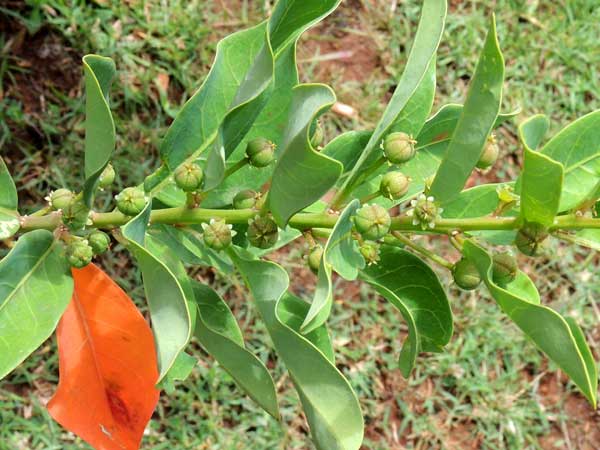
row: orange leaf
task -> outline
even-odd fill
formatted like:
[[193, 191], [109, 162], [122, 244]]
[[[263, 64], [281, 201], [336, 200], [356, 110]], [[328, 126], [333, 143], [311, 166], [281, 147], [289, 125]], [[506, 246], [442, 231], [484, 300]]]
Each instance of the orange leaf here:
[[131, 300], [101, 269], [91, 264], [85, 268], [73, 271], [75, 286], [72, 299], [57, 328], [60, 379], [57, 392], [48, 404], [48, 409], [53, 418], [64, 427], [76, 434], [98, 450], [138, 450], [144, 429], [158, 401], [159, 392], [155, 387], [158, 377], [155, 347], [152, 333], [148, 325]]

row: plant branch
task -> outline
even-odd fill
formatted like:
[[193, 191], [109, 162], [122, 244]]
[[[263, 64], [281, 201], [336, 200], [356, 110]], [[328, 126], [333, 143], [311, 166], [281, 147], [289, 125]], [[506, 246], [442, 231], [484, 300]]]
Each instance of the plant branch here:
[[453, 264], [442, 257], [429, 250], [414, 242], [409, 238], [403, 235], [397, 231], [392, 232], [393, 237], [397, 239], [401, 243], [411, 248], [417, 252], [422, 255], [441, 266], [449, 270], [452, 270]]

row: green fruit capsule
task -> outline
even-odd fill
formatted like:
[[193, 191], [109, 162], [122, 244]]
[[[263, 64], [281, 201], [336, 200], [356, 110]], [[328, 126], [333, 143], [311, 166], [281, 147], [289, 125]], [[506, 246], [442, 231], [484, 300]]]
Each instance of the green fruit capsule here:
[[92, 249], [94, 255], [102, 254], [108, 250], [110, 243], [110, 237], [105, 233], [101, 231], [97, 230], [89, 234], [88, 239], [89, 244]]
[[317, 274], [319, 270], [324, 250], [322, 246], [317, 244], [310, 249], [308, 256], [308, 265], [311, 270], [314, 274]]
[[93, 251], [86, 239], [75, 239], [67, 245], [66, 252], [67, 260], [72, 267], [77, 268], [82, 268], [86, 266], [91, 262], [93, 255]]
[[359, 249], [360, 252], [363, 257], [368, 265], [376, 264], [380, 261], [379, 250], [379, 246], [376, 242], [366, 241], [362, 243]]
[[197, 163], [184, 163], [177, 168], [174, 173], [174, 180], [179, 188], [186, 192], [193, 192], [197, 191], [201, 188], [203, 179], [203, 170]]
[[454, 281], [461, 289], [468, 290], [472, 290], [478, 287], [481, 282], [481, 277], [474, 263], [465, 258], [463, 258], [456, 263], [455, 263], [452, 269], [452, 273]]
[[232, 225], [228, 224], [222, 219], [216, 220], [212, 218], [208, 224], [204, 223], [201, 225], [204, 231], [203, 236], [204, 242], [208, 247], [218, 251], [223, 250], [230, 246], [232, 241], [232, 237], [236, 235], [232, 229]]
[[274, 161], [275, 149], [275, 144], [268, 140], [263, 138], [256, 138], [249, 142], [246, 149], [246, 156], [250, 164], [251, 165], [258, 168], [262, 168], [268, 166]]
[[405, 163], [412, 159], [417, 151], [415, 147], [416, 141], [411, 136], [403, 132], [394, 132], [387, 135], [383, 141], [382, 146], [386, 159], [393, 164], [400, 164]]
[[136, 216], [143, 210], [146, 205], [146, 197], [144, 192], [141, 188], [135, 187], [128, 187], [115, 197], [118, 210], [123, 214], [130, 216]]
[[111, 186], [115, 180], [116, 174], [113, 166], [109, 163], [105, 168], [102, 173], [99, 179], [98, 185], [100, 189], [105, 189]]
[[322, 125], [320, 120], [317, 120], [315, 126], [314, 131], [311, 138], [311, 146], [316, 149], [317, 148], [323, 143], [324, 137], [324, 133]]
[[493, 254], [493, 279], [496, 284], [501, 285], [506, 285], [513, 281], [517, 275], [518, 267], [516, 259], [511, 253], [507, 252]]
[[476, 166], [480, 169], [484, 170], [489, 168], [493, 166], [496, 162], [498, 158], [499, 154], [499, 150], [494, 136], [490, 135], [486, 142], [484, 149]]
[[62, 209], [62, 223], [72, 230], [80, 230], [84, 228], [88, 221], [89, 215], [89, 210], [82, 200], [73, 197], [72, 201]]
[[252, 190], [244, 190], [237, 193], [233, 199], [232, 205], [236, 209], [248, 209], [252, 208], [256, 205], [257, 199], [257, 193]]
[[62, 210], [66, 208], [71, 204], [75, 197], [72, 191], [64, 188], [55, 190], [51, 193], [48, 199], [51, 207], [55, 210]]
[[401, 171], [392, 171], [385, 174], [382, 178], [380, 184], [380, 191], [381, 195], [391, 200], [397, 200], [404, 196], [408, 191], [410, 180]]
[[368, 205], [365, 205], [359, 209], [353, 219], [355, 228], [362, 236], [364, 239], [371, 240], [376, 240], [385, 236], [389, 231], [391, 224], [391, 219], [387, 210], [381, 206], [376, 204], [372, 204]]
[[257, 216], [253, 219], [249, 220], [249, 225], [247, 231], [247, 237], [248, 241], [252, 246], [263, 249], [269, 248], [276, 244], [278, 240], [278, 228], [274, 220], [269, 217], [263, 216]]
[[547, 239], [548, 235], [547, 229], [542, 225], [534, 222], [526, 222], [518, 232], [515, 241], [515, 246], [524, 254], [528, 256], [537, 256], [544, 247], [544, 241]]

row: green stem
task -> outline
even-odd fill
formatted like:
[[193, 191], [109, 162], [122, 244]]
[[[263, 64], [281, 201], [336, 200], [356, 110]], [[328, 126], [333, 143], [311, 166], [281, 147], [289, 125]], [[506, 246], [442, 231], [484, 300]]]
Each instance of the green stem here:
[[369, 202], [381, 196], [381, 192], [377, 191], [375, 193], [369, 194], [365, 196], [360, 199], [361, 204], [364, 204]]
[[392, 234], [398, 241], [414, 250], [432, 261], [445, 268], [452, 271], [453, 264], [442, 257], [429, 250], [414, 242], [397, 231], [393, 231]]
[[356, 179], [354, 182], [347, 185], [341, 190], [337, 192], [332, 201], [329, 208], [335, 210], [339, 210], [350, 193], [366, 179], [369, 177], [386, 163], [386, 158], [382, 156], [377, 160], [358, 177]]
[[228, 177], [239, 170], [245, 166], [250, 162], [247, 158], [244, 158], [232, 166], [231, 166], [225, 170], [224, 174], [224, 178]]

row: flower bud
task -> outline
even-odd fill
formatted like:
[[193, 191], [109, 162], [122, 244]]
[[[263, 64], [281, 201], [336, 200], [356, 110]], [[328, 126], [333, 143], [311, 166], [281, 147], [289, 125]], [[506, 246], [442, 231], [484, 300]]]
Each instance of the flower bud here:
[[455, 282], [461, 289], [468, 290], [472, 290], [478, 287], [481, 282], [481, 277], [474, 263], [465, 258], [463, 258], [456, 263], [455, 263], [452, 269], [452, 274]]
[[401, 171], [391, 171], [383, 175], [380, 184], [380, 191], [381, 195], [391, 200], [397, 200], [404, 196], [408, 191], [410, 180]]
[[90, 247], [91, 247], [94, 255], [102, 254], [109, 248], [110, 242], [110, 237], [106, 233], [96, 230], [89, 234], [87, 239]]
[[129, 216], [136, 216], [143, 210], [146, 205], [146, 197], [144, 192], [141, 188], [135, 187], [128, 187], [115, 197], [118, 210], [122, 213]]
[[174, 180], [179, 188], [186, 192], [192, 192], [197, 191], [201, 188], [203, 179], [203, 170], [197, 163], [184, 163], [177, 168], [174, 173]]
[[319, 270], [322, 257], [324, 251], [322, 246], [317, 244], [310, 249], [308, 256], [308, 265], [311, 270], [314, 274], [317, 274]]
[[436, 205], [434, 197], [423, 194], [420, 194], [417, 198], [412, 200], [411, 203], [412, 208], [406, 214], [413, 217], [412, 225], [420, 225], [423, 230], [429, 228], [433, 229], [435, 227], [436, 221], [440, 220], [443, 209]]
[[67, 245], [66, 252], [67, 260], [72, 267], [77, 268], [82, 268], [86, 266], [91, 262], [93, 255], [92, 249], [88, 243], [87, 239], [81, 239], [77, 238], [72, 241]]
[[316, 120], [314, 131], [311, 138], [311, 143], [312, 147], [316, 149], [317, 148], [323, 143], [324, 138], [324, 134], [321, 122], [320, 120]]
[[237, 193], [233, 199], [232, 205], [236, 209], [249, 209], [254, 207], [257, 201], [257, 193], [252, 190], [244, 190]]
[[394, 132], [387, 135], [383, 141], [382, 146], [386, 159], [393, 164], [402, 164], [412, 159], [416, 152], [415, 146], [416, 142], [411, 136], [403, 132]]
[[103, 189], [107, 188], [111, 186], [115, 179], [116, 175], [115, 171], [112, 165], [109, 162], [105, 168], [100, 176], [98, 184], [99, 188]]
[[60, 210], [62, 210], [62, 220], [64, 224], [72, 230], [79, 230], [85, 227], [87, 223], [89, 214], [89, 210], [82, 200], [75, 197], [73, 197], [70, 203]]
[[494, 136], [490, 135], [487, 140], [484, 149], [476, 166], [480, 169], [487, 169], [494, 165], [498, 158], [499, 150]]
[[274, 161], [275, 145], [269, 140], [262, 138], [256, 138], [249, 142], [246, 149], [246, 157], [248, 158], [250, 165], [260, 168], [268, 166]]
[[222, 219], [216, 220], [212, 218], [208, 224], [202, 223], [204, 241], [207, 246], [215, 250], [223, 250], [230, 246], [232, 241], [232, 237], [236, 234], [232, 229], [232, 225], [228, 224]]
[[506, 285], [513, 281], [517, 275], [518, 267], [516, 259], [510, 252], [503, 252], [501, 253], [497, 253], [493, 255], [493, 281], [499, 285]]
[[247, 238], [250, 244], [258, 248], [265, 249], [269, 248], [276, 244], [278, 240], [278, 228], [274, 220], [269, 217], [257, 215], [254, 219], [249, 220], [249, 225], [247, 231]]
[[391, 223], [391, 219], [387, 210], [381, 206], [376, 204], [371, 204], [369, 205], [365, 205], [357, 210], [356, 214], [353, 219], [355, 228], [361, 234], [364, 239], [371, 240], [376, 240], [382, 238], [388, 233]]
[[548, 236], [547, 230], [543, 225], [532, 222], [526, 222], [520, 230], [519, 230], [515, 239], [515, 246], [524, 254], [530, 256], [537, 256], [543, 247], [544, 242]]
[[74, 195], [72, 191], [63, 188], [53, 191], [47, 198], [52, 209], [57, 210], [61, 210], [67, 208], [71, 203], [74, 199]]
[[361, 244], [359, 249], [360, 253], [364, 258], [368, 266], [369, 265], [376, 264], [380, 261], [379, 250], [379, 246], [377, 243], [370, 241], [366, 241]]

